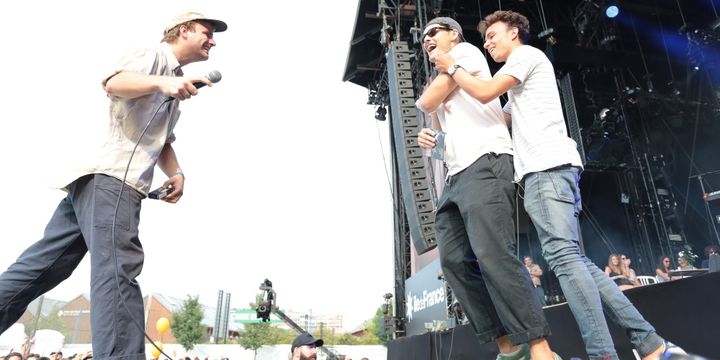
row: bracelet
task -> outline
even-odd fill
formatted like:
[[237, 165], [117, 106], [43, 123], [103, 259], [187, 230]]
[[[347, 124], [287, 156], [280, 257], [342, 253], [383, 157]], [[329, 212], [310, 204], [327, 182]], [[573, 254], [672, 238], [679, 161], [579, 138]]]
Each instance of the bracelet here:
[[176, 175], [180, 175], [184, 178], [185, 178], [185, 174], [181, 171], [178, 171], [174, 174]]

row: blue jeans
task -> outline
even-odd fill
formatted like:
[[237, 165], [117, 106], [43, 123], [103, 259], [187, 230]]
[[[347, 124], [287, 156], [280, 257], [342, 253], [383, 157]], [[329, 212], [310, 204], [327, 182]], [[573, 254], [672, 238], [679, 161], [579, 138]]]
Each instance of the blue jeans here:
[[512, 182], [513, 172], [511, 155], [486, 154], [477, 159], [472, 165], [449, 179], [438, 204], [436, 215], [436, 229], [441, 266], [446, 280], [453, 291], [481, 343], [492, 341], [505, 334], [514, 345], [549, 336], [550, 330], [534, 292], [528, 272], [515, 254], [514, 228], [513, 217], [515, 188]]
[[535, 288], [535, 292], [538, 298], [538, 300], [541, 306], [543, 306], [543, 307], [547, 305], [545, 298], [545, 295], [544, 290], [542, 286], [538, 286], [536, 287]]
[[[121, 181], [112, 177], [97, 174], [84, 176], [73, 182], [69, 187], [68, 195], [61, 201], [46, 228], [43, 238], [24, 251], [15, 263], [0, 275], [0, 334], [19, 319], [31, 301], [54, 287], [71, 275], [86, 253], [90, 252], [91, 270], [91, 310], [92, 346], [94, 359], [145, 360], [143, 327], [144, 321], [144, 307], [140, 288], [135, 279], [141, 272], [144, 256], [138, 236], [140, 205], [143, 195], [126, 184], [116, 217], [115, 212]], [[115, 220], [115, 240], [111, 235], [113, 220]]]
[[604, 314], [612, 321], [625, 330], [630, 340], [641, 356], [645, 356], [660, 347], [663, 341], [656, 333], [654, 329], [642, 316], [624, 295], [613, 281], [589, 259], [582, 254], [579, 245], [578, 215], [581, 210], [581, 200], [579, 188], [579, 172], [577, 168], [569, 167], [527, 174], [523, 180], [525, 192], [524, 197], [525, 208], [538, 233], [544, 257], [557, 277], [566, 299], [578, 325], [590, 359], [618, 359], [609, 331]]

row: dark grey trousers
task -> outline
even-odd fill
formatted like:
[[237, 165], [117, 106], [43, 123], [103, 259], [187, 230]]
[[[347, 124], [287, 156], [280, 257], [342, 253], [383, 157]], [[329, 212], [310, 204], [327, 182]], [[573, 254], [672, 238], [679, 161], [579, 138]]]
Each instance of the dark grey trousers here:
[[514, 207], [514, 193], [512, 155], [485, 154], [467, 168], [449, 179], [440, 198], [436, 215], [436, 227], [441, 264], [445, 278], [451, 287], [482, 344], [503, 335], [508, 335], [512, 344], [520, 344], [530, 340], [548, 336], [550, 332], [527, 271], [515, 254], [513, 211]]
[[114, 237], [111, 232], [121, 181], [108, 176], [96, 174], [79, 178], [70, 185], [67, 197], [61, 201], [46, 228], [43, 238], [28, 248], [0, 277], [0, 334], [19, 319], [31, 301], [48, 291], [70, 276], [88, 251], [91, 258], [91, 315], [93, 359], [122, 359], [145, 360], [143, 331], [144, 317], [142, 294], [135, 278], [141, 273], [144, 257], [138, 234], [139, 216], [143, 194], [125, 185], [117, 214]]

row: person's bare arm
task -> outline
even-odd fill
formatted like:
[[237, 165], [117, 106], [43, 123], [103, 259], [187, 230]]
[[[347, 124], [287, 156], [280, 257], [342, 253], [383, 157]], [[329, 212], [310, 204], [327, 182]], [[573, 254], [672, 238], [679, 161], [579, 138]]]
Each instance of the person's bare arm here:
[[103, 83], [103, 87], [108, 95], [127, 99], [131, 99], [157, 92], [161, 92], [167, 96], [181, 100], [185, 100], [198, 93], [195, 83], [204, 83], [205, 85], [212, 86], [212, 82], [203, 76], [193, 77], [179, 77], [151, 75], [130, 71], [121, 71], [106, 79]]
[[168, 176], [168, 180], [164, 181], [163, 188], [172, 187], [173, 191], [162, 200], [167, 202], [176, 203], [182, 197], [184, 190], [184, 185], [185, 177], [180, 167], [174, 150], [171, 144], [167, 143], [163, 148], [158, 159], [158, 165], [163, 172]]
[[[456, 84], [473, 97], [485, 104], [497, 98], [508, 91], [514, 86], [520, 83], [519, 80], [509, 75], [501, 74], [495, 76], [488, 80], [483, 80], [476, 77], [462, 68], [457, 68], [452, 77]], [[431, 61], [436, 64], [436, 68], [444, 74], [447, 74], [447, 69], [455, 63], [455, 59], [451, 56], [446, 54], [432, 54]]]
[[436, 111], [437, 109], [455, 89], [458, 86], [448, 74], [439, 74], [425, 89], [416, 103], [419, 109], [426, 113], [431, 113]]

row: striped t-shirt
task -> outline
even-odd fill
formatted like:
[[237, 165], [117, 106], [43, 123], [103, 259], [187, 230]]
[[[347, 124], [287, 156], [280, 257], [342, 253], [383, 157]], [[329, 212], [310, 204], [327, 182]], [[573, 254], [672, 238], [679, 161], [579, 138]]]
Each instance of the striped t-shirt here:
[[521, 45], [512, 52], [504, 65], [495, 75], [505, 74], [516, 78], [520, 83], [508, 91], [509, 99], [503, 110], [512, 115], [512, 137], [515, 154], [514, 163], [516, 181], [520, 180], [528, 173], [541, 171], [567, 164], [583, 168], [575, 141], [568, 137], [555, 76], [553, 66], [543, 52], [531, 46]]

